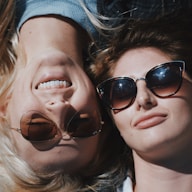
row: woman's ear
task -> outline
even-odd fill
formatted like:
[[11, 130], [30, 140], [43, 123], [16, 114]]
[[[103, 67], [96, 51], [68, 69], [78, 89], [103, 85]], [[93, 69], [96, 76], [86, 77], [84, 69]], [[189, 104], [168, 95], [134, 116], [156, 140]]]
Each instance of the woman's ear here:
[[0, 117], [3, 118], [7, 116], [7, 112], [8, 104], [9, 99], [7, 98], [4, 102], [0, 103]]

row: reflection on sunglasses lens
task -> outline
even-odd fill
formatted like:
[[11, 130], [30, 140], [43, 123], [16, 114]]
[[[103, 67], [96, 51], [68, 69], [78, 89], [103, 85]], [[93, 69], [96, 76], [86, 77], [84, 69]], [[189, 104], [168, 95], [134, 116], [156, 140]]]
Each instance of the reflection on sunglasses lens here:
[[[59, 141], [62, 137], [61, 131], [58, 128], [54, 122], [53, 122], [42, 114], [38, 112], [31, 111], [23, 115], [23, 116], [20, 123], [21, 131], [22, 136], [26, 139], [33, 143], [44, 142], [50, 142], [54, 143]], [[99, 116], [97, 112], [96, 111], [91, 113], [91, 115], [87, 113], [81, 113], [79, 112], [74, 115], [69, 122], [65, 131], [67, 131], [68, 134], [73, 137], [89, 137], [94, 135], [100, 132], [101, 128]]]
[[[184, 68], [184, 62], [182, 61], [175, 61], [171, 62], [168, 62], [153, 68], [147, 73], [145, 78], [141, 78], [137, 80], [145, 80], [148, 88], [157, 96], [160, 97], [168, 97], [173, 95], [177, 93], [177, 92], [180, 88], [182, 83], [182, 71]], [[133, 102], [136, 96], [137, 92], [136, 82], [132, 79], [128, 77], [116, 77], [107, 80], [100, 84], [97, 89], [101, 98], [107, 106], [111, 108], [113, 110], [121, 110], [126, 108], [130, 106]]]
[[31, 141], [39, 141], [48, 140], [54, 138], [57, 133], [57, 128], [55, 124], [52, 121], [45, 117], [41, 114], [31, 112], [28, 113], [24, 115], [21, 122], [21, 132], [24, 138]]
[[179, 89], [182, 82], [182, 72], [179, 67], [179, 66], [176, 65], [177, 63], [174, 65], [174, 63], [171, 65], [165, 64], [165, 65], [156, 69], [152, 70], [148, 73], [146, 77], [147, 81], [147, 85], [150, 90], [156, 95], [160, 97], [167, 97], [172, 95], [176, 93]]
[[54, 137], [56, 134], [57, 133], [56, 128], [53, 124], [49, 123], [41, 123], [39, 124], [33, 124], [29, 125], [28, 132], [28, 136], [30, 137], [29, 140], [33, 141], [37, 141], [48, 140], [54, 138]]
[[117, 81], [115, 81], [111, 83], [111, 96], [110, 94], [111, 106], [113, 108], [118, 109], [128, 105], [131, 104], [133, 99], [136, 95], [136, 89], [135, 82], [131, 79], [120, 79]]
[[83, 138], [84, 137], [89, 137], [95, 135], [100, 129], [99, 120], [96, 113], [95, 116], [91, 116], [86, 113], [76, 113], [75, 115], [68, 124], [67, 127], [67, 132], [73, 137]]

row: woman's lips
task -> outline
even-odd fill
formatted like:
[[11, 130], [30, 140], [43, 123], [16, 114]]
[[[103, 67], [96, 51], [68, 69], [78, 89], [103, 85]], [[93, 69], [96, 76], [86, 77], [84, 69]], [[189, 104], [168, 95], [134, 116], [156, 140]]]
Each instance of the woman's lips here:
[[66, 77], [65, 74], [64, 74], [60, 72], [53, 72], [52, 74], [47, 72], [48, 73], [43, 73], [38, 80], [35, 86], [36, 89], [42, 89], [59, 88], [66, 88], [71, 86], [72, 84], [73, 83], [69, 80], [70, 79]]
[[40, 89], [47, 89], [62, 88], [66, 88], [72, 85], [71, 84], [71, 83], [66, 81], [56, 80], [50, 80], [52, 81], [43, 82], [39, 84], [37, 88]]
[[138, 129], [145, 129], [156, 126], [156, 125], [160, 124], [166, 120], [166, 115], [160, 114], [156, 115], [152, 115], [139, 118], [134, 124], [134, 128], [135, 127]]

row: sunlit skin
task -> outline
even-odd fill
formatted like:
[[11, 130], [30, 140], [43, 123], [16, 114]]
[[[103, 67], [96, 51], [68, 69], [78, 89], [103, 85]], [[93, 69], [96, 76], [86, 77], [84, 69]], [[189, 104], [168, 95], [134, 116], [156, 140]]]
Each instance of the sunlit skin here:
[[[121, 134], [125, 141], [133, 150], [133, 157], [134, 163], [136, 184], [134, 188], [134, 192], [141, 192], [145, 191], [154, 192], [185, 191], [189, 191], [191, 188], [191, 171], [192, 152], [190, 147], [191, 145], [192, 131], [191, 127], [192, 123], [191, 113], [192, 115], [192, 102], [191, 98], [192, 88], [191, 80], [187, 76], [185, 72], [182, 85], [179, 91], [175, 95], [168, 98], [159, 98], [152, 93], [146, 86], [145, 81], [141, 80], [137, 81], [137, 95], [132, 105], [125, 109], [117, 112], [111, 111], [114, 120]], [[149, 48], [140, 48], [129, 50], [123, 54], [116, 64], [113, 75], [114, 77], [121, 76], [127, 76], [136, 79], [144, 77], [149, 70], [157, 65], [168, 62], [172, 60], [169, 56], [157, 49], [148, 47]]]
[[[116, 113], [112, 111], [112, 115], [119, 130], [126, 143], [133, 149], [135, 158], [140, 158], [140, 156], [148, 161], [162, 163], [166, 163], [166, 160], [174, 158], [179, 160], [172, 164], [172, 166], [181, 166], [180, 169], [185, 166], [185, 160], [188, 161], [191, 157], [191, 149], [189, 149], [190, 144], [191, 146], [192, 131], [191, 127], [192, 123], [191, 113], [192, 115], [192, 102], [191, 98], [192, 88], [189, 78], [184, 73], [184, 80], [181, 88], [177, 94], [168, 98], [159, 98], [152, 93], [146, 86], [146, 84], [144, 80], [137, 81], [137, 95], [133, 104], [129, 107]], [[140, 48], [126, 51], [118, 61], [114, 70], [113, 77], [122, 76], [127, 76], [136, 79], [141, 77], [145, 77], [146, 72], [157, 65], [173, 60], [167, 55], [155, 48]], [[178, 163], [180, 160], [183, 163]]]
[[[192, 131], [191, 127], [192, 123], [192, 99], [191, 101], [192, 85], [191, 80], [184, 72], [183, 77], [184, 77], [182, 85], [180, 89], [175, 95], [168, 98], [160, 98], [154, 95], [146, 86], [146, 82], [142, 80], [137, 81], [137, 94], [135, 99], [131, 106], [120, 111], [111, 111], [112, 116], [122, 136], [127, 144], [132, 148], [135, 172], [136, 184], [134, 188], [134, 192], [141, 192], [145, 191], [154, 192], [185, 191], [189, 191], [191, 188], [191, 173], [192, 169], [191, 165], [192, 157], [191, 145]], [[132, 49], [125, 52], [116, 63], [112, 76], [114, 77], [127, 76], [135, 79], [144, 78], [147, 72], [152, 68], [160, 64], [172, 61], [172, 58], [159, 50], [151, 47]]]
[[[20, 52], [25, 53], [19, 56], [17, 63], [17, 74], [13, 86], [13, 91], [12, 96], [8, 104], [7, 113], [11, 126], [15, 128], [20, 127], [20, 118], [27, 112], [33, 110], [38, 111], [44, 114], [55, 123], [65, 136], [57, 145], [49, 149], [42, 151], [38, 149], [28, 141], [23, 138], [21, 134], [13, 130], [13, 137], [16, 143], [16, 147], [19, 155], [36, 171], [74, 173], [86, 171], [85, 167], [93, 160], [98, 149], [99, 134], [90, 138], [76, 139], [71, 138], [64, 132], [67, 116], [74, 111], [82, 111], [86, 114], [91, 114], [99, 111], [94, 87], [85, 73], [82, 68], [83, 63], [82, 58], [82, 45], [81, 41], [82, 37], [76, 28], [61, 20], [54, 18], [46, 18], [32, 19], [25, 23], [20, 32]], [[61, 81], [63, 85], [51, 85], [47, 82], [53, 82], [57, 80]]]

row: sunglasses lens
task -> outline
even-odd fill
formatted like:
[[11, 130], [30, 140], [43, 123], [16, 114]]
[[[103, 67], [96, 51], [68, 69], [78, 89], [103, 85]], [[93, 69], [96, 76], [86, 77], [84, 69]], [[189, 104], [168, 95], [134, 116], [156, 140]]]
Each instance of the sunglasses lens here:
[[183, 67], [181, 62], [170, 62], [172, 63], [167, 63], [157, 67], [148, 72], [146, 76], [147, 84], [148, 88], [156, 95], [160, 97], [167, 97], [175, 94], [179, 89], [181, 85], [182, 81], [182, 70], [181, 70]]
[[94, 112], [91, 114], [80, 112], [78, 112], [72, 117], [67, 126], [67, 130], [68, 134], [72, 136], [73, 137], [81, 138], [93, 136], [100, 132], [101, 130], [101, 122], [99, 114], [96, 112]]
[[118, 78], [114, 78], [106, 81], [100, 84], [98, 88], [99, 90], [101, 99], [112, 109], [115, 110], [115, 109], [118, 110], [128, 107], [132, 102], [136, 95], [137, 90], [136, 85], [133, 79], [126, 77], [122, 77]]
[[32, 142], [39, 142], [58, 139], [56, 138], [60, 136], [59, 135], [57, 127], [54, 123], [43, 115], [39, 113], [32, 111], [34, 112], [29, 112], [22, 117], [20, 127], [21, 125], [21, 133], [24, 138]]

